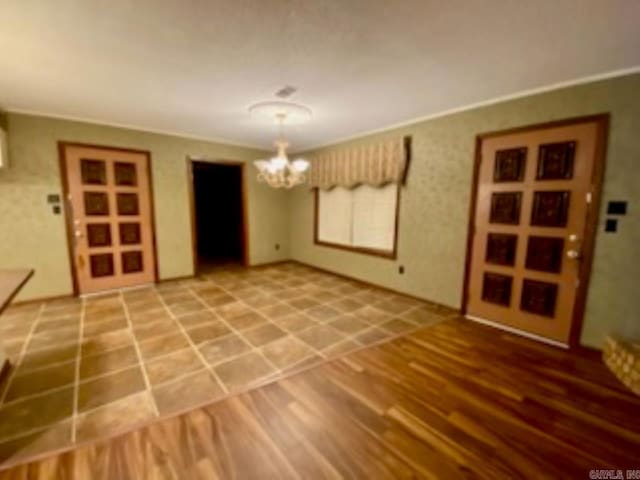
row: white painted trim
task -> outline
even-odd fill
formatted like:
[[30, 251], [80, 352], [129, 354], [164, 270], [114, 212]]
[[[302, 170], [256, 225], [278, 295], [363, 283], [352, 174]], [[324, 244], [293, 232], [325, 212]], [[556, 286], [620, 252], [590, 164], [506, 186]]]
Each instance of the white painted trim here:
[[[307, 146], [299, 150], [291, 151], [290, 156], [336, 145], [341, 143], [376, 134], [382, 133], [445, 116], [499, 103], [560, 89], [623, 76], [640, 73], [640, 64], [632, 67], [586, 76], [541, 87], [534, 88], [506, 95], [496, 97], [486, 100], [410, 119], [378, 128], [359, 132], [345, 137], [341, 137], [319, 144]], [[56, 114], [7, 106], [2, 109], [6, 112], [46, 117], [63, 120], [73, 121], [97, 125], [138, 131], [147, 133], [165, 135], [194, 140], [203, 141], [259, 150], [270, 150], [272, 146], [238, 142], [216, 137], [199, 136], [182, 132], [151, 129], [137, 125], [123, 124], [69, 115]]]
[[470, 315], [465, 315], [466, 319], [503, 330], [508, 332], [544, 343], [567, 350], [570, 347], [566, 344], [534, 334], [511, 327], [495, 322]]
[[2, 108], [4, 112], [43, 117], [90, 124], [100, 126], [131, 130], [145, 133], [162, 135], [220, 144], [227, 146], [232, 146], [260, 150], [264, 151], [271, 148], [254, 144], [240, 142], [222, 138], [192, 135], [185, 132], [153, 129], [136, 125], [105, 121], [78, 116], [59, 114], [19, 108], [9, 107]]
[[311, 151], [332, 146], [371, 135], [387, 132], [426, 121], [491, 105], [535, 95], [560, 89], [599, 81], [614, 78], [640, 73], [640, 64], [629, 68], [616, 70], [609, 72], [587, 76], [576, 79], [521, 91], [515, 93], [492, 98], [487, 100], [474, 103], [407, 120], [376, 129], [364, 131], [352, 135], [314, 146], [307, 147], [303, 150], [291, 152], [292, 155]]

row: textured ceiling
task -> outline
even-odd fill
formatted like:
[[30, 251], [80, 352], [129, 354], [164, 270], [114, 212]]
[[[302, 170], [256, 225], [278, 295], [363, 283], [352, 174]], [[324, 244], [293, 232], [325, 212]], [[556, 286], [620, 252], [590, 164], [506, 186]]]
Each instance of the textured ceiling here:
[[0, 107], [260, 146], [270, 146], [276, 130], [273, 125], [250, 118], [246, 108], [253, 102], [272, 99], [275, 92], [287, 84], [299, 88], [292, 100], [309, 105], [315, 111], [312, 122], [287, 129], [294, 150], [301, 150], [433, 114], [526, 91], [640, 65], [640, 1], [630, 0], [406, 0], [253, 0], [109, 0], [1, 0], [0, 5]]

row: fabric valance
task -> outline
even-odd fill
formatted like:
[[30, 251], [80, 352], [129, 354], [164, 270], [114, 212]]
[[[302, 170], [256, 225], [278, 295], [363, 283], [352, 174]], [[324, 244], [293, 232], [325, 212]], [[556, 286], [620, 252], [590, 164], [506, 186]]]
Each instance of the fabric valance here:
[[361, 145], [317, 154], [311, 158], [311, 166], [309, 174], [309, 183], [314, 188], [328, 189], [338, 186], [350, 188], [363, 184], [377, 187], [389, 183], [401, 183], [404, 178], [408, 158], [407, 151], [409, 147], [405, 138], [401, 137], [396, 137], [379, 142]]

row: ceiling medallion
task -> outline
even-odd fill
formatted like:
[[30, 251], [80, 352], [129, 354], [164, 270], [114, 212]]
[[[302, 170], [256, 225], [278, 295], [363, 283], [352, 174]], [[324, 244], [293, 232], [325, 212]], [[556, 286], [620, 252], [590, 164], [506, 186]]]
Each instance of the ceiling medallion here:
[[311, 118], [311, 111], [308, 107], [290, 102], [275, 101], [257, 103], [249, 108], [251, 115], [256, 116], [275, 118], [279, 126], [279, 133], [278, 138], [274, 143], [276, 150], [276, 155], [268, 160], [263, 159], [254, 161], [254, 165], [258, 170], [257, 180], [263, 182], [274, 188], [291, 188], [306, 181], [305, 173], [310, 165], [307, 160], [300, 158], [290, 161], [286, 151], [289, 145], [284, 136], [284, 124], [286, 120], [295, 123], [303, 122]]

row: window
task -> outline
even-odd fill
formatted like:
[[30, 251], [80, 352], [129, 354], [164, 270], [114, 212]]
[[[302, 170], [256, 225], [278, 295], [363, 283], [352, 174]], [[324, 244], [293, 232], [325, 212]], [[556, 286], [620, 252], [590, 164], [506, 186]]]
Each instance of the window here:
[[317, 190], [316, 197], [316, 243], [323, 245], [344, 248], [365, 253], [376, 254], [395, 258], [396, 227], [399, 195], [399, 189], [397, 184], [393, 183], [382, 187], [373, 187], [364, 185], [351, 189], [336, 187], [330, 190]]

